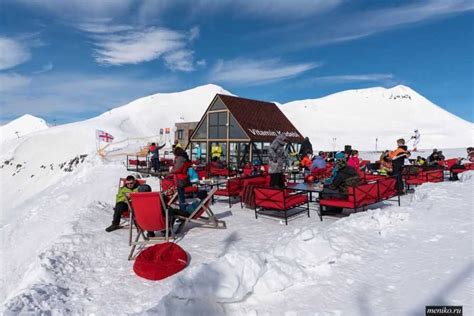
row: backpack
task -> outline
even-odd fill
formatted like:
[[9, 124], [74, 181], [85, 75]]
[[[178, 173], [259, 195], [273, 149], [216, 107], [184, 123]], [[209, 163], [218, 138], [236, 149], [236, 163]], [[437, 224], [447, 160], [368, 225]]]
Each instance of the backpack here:
[[187, 172], [188, 174], [189, 181], [192, 183], [198, 182], [199, 181], [199, 177], [197, 173], [193, 167], [189, 167]]

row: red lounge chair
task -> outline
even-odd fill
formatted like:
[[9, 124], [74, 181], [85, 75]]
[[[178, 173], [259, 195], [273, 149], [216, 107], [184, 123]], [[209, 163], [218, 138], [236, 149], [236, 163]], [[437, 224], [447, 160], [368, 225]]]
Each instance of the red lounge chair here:
[[[133, 230], [131, 225], [129, 231], [129, 245], [132, 247], [129, 255], [128, 260], [134, 259], [135, 250], [138, 245], [141, 251], [146, 245], [158, 243], [165, 241], [169, 241], [170, 237], [170, 233], [173, 233], [169, 226], [170, 223], [168, 209], [160, 192], [135, 192], [130, 194], [129, 208], [131, 210], [132, 218], [137, 229], [137, 234], [133, 242]], [[146, 231], [164, 231], [164, 237], [151, 237], [145, 238], [144, 233]]]
[[[196, 223], [200, 225], [200, 227], [213, 228], [221, 228], [226, 229], [226, 221], [218, 220], [210, 207], [212, 198], [217, 190], [214, 186], [208, 193], [207, 197], [201, 201], [201, 202], [191, 215], [188, 217], [176, 216], [184, 221], [180, 226], [177, 231], [177, 233], [181, 232], [189, 223]], [[207, 216], [202, 216], [205, 214]]]
[[399, 207], [400, 205], [400, 197], [396, 188], [396, 179], [392, 177], [388, 177], [370, 182], [369, 183], [363, 182], [355, 186], [348, 188], [348, 194], [346, 199], [328, 199], [320, 198], [319, 202], [320, 206], [320, 211], [319, 215], [322, 222], [322, 215], [321, 211], [324, 211], [324, 208], [328, 206], [334, 207], [347, 208], [356, 210], [361, 207], [365, 211], [365, 207], [390, 198], [397, 196]]
[[[173, 178], [165, 178], [161, 179], [161, 191], [163, 192], [168, 190], [173, 187], [177, 187], [175, 186], [175, 182]], [[199, 189], [195, 186], [190, 185], [190, 186], [185, 187], [185, 193], [187, 194], [196, 193], [198, 190]]]
[[[285, 218], [285, 224], [288, 225], [288, 218], [292, 217], [303, 212], [307, 212], [308, 217], [310, 217], [309, 208], [309, 203], [307, 195], [305, 192], [300, 192], [292, 194], [288, 194], [288, 190], [276, 188], [264, 187], [254, 187], [255, 201], [255, 217], [258, 218], [258, 214], [280, 218]], [[290, 210], [296, 210], [293, 211], [289, 213]]]

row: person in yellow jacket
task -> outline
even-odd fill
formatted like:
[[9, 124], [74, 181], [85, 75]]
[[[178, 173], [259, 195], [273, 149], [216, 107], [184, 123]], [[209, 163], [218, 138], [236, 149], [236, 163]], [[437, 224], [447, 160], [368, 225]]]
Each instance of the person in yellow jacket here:
[[122, 213], [128, 211], [128, 206], [126, 202], [126, 194], [138, 191], [139, 184], [133, 176], [129, 175], [126, 179], [123, 185], [119, 190], [116, 196], [116, 204], [114, 210], [113, 220], [111, 225], [105, 229], [108, 233], [118, 229], [123, 228], [120, 225], [120, 221]]
[[219, 160], [222, 155], [222, 149], [218, 144], [214, 144], [211, 148], [211, 156], [213, 161], [218, 160]]

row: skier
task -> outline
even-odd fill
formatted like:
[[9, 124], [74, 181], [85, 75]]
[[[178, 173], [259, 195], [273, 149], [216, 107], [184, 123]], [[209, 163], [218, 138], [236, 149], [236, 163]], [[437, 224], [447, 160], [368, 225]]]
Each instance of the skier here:
[[414, 139], [413, 146], [413, 151], [417, 152], [417, 146], [420, 140], [420, 134], [417, 128], [416, 130], [415, 128], [414, 133], [415, 133], [412, 137], [411, 135], [411, 139]]

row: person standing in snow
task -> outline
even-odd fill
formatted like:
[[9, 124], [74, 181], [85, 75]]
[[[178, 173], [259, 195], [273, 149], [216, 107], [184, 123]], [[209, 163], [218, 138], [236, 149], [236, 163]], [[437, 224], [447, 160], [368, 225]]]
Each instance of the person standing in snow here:
[[301, 161], [309, 152], [312, 156], [313, 153], [313, 150], [312, 145], [308, 137], [305, 137], [301, 145], [301, 146], [299, 153], [299, 157]]
[[175, 160], [173, 168], [170, 171], [170, 175], [172, 175], [174, 180], [175, 185], [177, 189], [178, 196], [179, 202], [179, 207], [184, 210], [186, 206], [185, 195], [185, 187], [190, 185], [188, 174], [188, 168], [191, 167], [191, 162], [190, 162], [186, 153], [181, 147], [175, 147], [174, 150]]
[[285, 160], [285, 146], [287, 142], [286, 136], [283, 134], [279, 134], [273, 141], [270, 146], [269, 151], [269, 168], [270, 182], [270, 186], [275, 187], [284, 188], [284, 183], [283, 172]]
[[151, 159], [152, 167], [155, 172], [159, 172], [160, 170], [159, 154], [159, 150], [165, 147], [166, 144], [164, 144], [160, 146], [155, 146], [157, 145], [153, 142], [149, 148], [149, 154], [151, 154]]
[[139, 184], [132, 175], [127, 176], [123, 186], [119, 190], [116, 196], [116, 204], [114, 210], [113, 220], [111, 225], [105, 229], [108, 233], [121, 228], [120, 224], [120, 220], [123, 212], [128, 211], [128, 206], [126, 202], [127, 197], [126, 194], [138, 191]]
[[417, 146], [420, 140], [420, 134], [417, 128], [414, 132], [415, 134], [410, 138], [413, 139], [414, 139], [413, 146], [413, 151], [417, 151]]
[[399, 194], [404, 194], [404, 184], [402, 178], [402, 171], [404, 166], [404, 162], [406, 158], [407, 158], [411, 155], [406, 146], [405, 145], [405, 140], [401, 138], [397, 140], [397, 148], [389, 153], [389, 158], [392, 162], [392, 175], [396, 178], [397, 182], [396, 186]]

